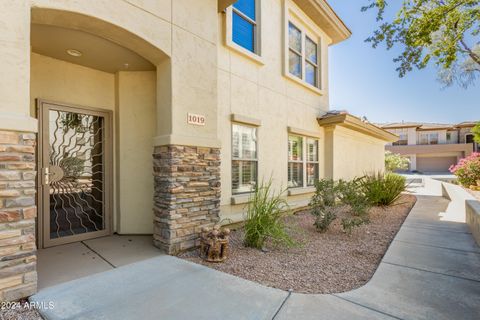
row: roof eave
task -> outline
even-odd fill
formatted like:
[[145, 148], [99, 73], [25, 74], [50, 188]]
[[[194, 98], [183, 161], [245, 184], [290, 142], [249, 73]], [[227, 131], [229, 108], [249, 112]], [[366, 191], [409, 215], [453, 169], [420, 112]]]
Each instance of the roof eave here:
[[347, 39], [352, 35], [351, 31], [335, 12], [329, 4], [324, 0], [293, 0], [303, 12], [311, 18], [332, 40], [331, 46]]
[[398, 141], [399, 137], [398, 136], [370, 123], [365, 122], [356, 117], [349, 114], [341, 114], [337, 115], [317, 118], [319, 125], [323, 127], [335, 126], [339, 126], [347, 128], [357, 132], [388, 142], [393, 142]]

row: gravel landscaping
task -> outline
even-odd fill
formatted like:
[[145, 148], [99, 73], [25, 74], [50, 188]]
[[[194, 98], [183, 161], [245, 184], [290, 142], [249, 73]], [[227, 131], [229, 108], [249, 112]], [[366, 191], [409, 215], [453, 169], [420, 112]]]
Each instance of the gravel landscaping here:
[[0, 320], [42, 320], [43, 318], [41, 317], [36, 309], [26, 306], [24, 302], [20, 302], [21, 305], [17, 305], [13, 308], [2, 307], [0, 310]]
[[243, 229], [232, 231], [230, 238], [230, 252], [229, 259], [223, 263], [207, 263], [198, 257], [198, 251], [193, 251], [182, 254], [181, 258], [272, 287], [287, 290], [292, 288], [294, 292], [307, 293], [336, 293], [348, 291], [364, 285], [373, 275], [384, 254], [417, 199], [411, 195], [402, 195], [396, 205], [387, 208], [375, 207], [370, 210], [370, 223], [356, 228], [351, 235], [345, 234], [339, 221], [346, 215], [346, 209], [339, 209], [338, 217], [332, 224], [327, 232], [319, 233], [314, 226], [314, 217], [307, 211], [302, 211], [285, 218], [291, 235], [300, 244], [292, 248], [281, 248], [267, 247], [264, 251], [243, 247]]

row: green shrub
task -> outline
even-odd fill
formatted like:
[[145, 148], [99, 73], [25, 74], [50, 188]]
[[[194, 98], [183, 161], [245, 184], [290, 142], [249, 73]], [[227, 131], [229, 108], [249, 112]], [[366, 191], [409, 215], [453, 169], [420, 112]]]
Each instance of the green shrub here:
[[370, 206], [361, 186], [362, 178], [358, 178], [351, 181], [340, 180], [336, 181], [329, 179], [319, 180], [316, 184], [316, 191], [310, 202], [311, 212], [315, 217], [314, 226], [321, 232], [327, 231], [330, 225], [337, 217], [336, 212], [339, 205], [349, 206], [352, 217], [342, 218], [342, 226], [345, 232], [351, 233], [352, 229], [368, 221], [368, 211]]
[[260, 186], [256, 187], [248, 205], [245, 226], [245, 246], [262, 249], [267, 239], [272, 240], [274, 244], [278, 245], [293, 246], [294, 242], [286, 231], [286, 227], [282, 220], [283, 213], [289, 209], [286, 200], [281, 197], [281, 191], [277, 194], [273, 193], [271, 186], [272, 184], [270, 180], [267, 184], [262, 182]]
[[406, 190], [406, 181], [405, 177], [392, 173], [388, 173], [384, 174], [379, 172], [375, 174], [364, 176], [360, 181], [361, 188], [362, 188], [366, 198], [370, 205], [375, 206], [388, 206], [393, 204], [402, 195], [400, 194]]
[[339, 180], [337, 186], [337, 190], [339, 199], [342, 204], [350, 206], [353, 216], [365, 216], [368, 212], [370, 205], [368, 200], [362, 189], [361, 184], [362, 178], [357, 178], [351, 181]]
[[318, 231], [323, 232], [327, 231], [329, 226], [336, 218], [335, 205], [336, 207], [336, 183], [331, 179], [323, 179], [315, 182], [316, 191], [309, 204], [311, 208], [311, 213], [315, 218], [314, 226], [316, 227]]
[[410, 161], [409, 159], [404, 157], [399, 154], [396, 154], [386, 150], [385, 155], [385, 170], [388, 172], [393, 172], [397, 170], [407, 170], [409, 166]]
[[318, 231], [323, 233], [327, 231], [331, 223], [337, 218], [336, 211], [336, 207], [328, 207], [317, 213], [319, 214], [314, 214], [316, 218], [315, 219], [314, 225], [317, 229]]
[[369, 223], [369, 218], [367, 217], [353, 217], [349, 218], [343, 218], [341, 222], [344, 231], [350, 235], [353, 229], [354, 228], [360, 226], [364, 224]]

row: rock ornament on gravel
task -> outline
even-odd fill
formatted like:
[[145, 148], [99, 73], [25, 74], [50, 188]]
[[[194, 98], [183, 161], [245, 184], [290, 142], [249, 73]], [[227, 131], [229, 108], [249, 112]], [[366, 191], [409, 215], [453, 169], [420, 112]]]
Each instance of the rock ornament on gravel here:
[[201, 237], [200, 257], [206, 261], [211, 262], [224, 262], [228, 257], [228, 249], [230, 229], [226, 228], [222, 228], [218, 225], [216, 225], [211, 229], [207, 227], [202, 228]]

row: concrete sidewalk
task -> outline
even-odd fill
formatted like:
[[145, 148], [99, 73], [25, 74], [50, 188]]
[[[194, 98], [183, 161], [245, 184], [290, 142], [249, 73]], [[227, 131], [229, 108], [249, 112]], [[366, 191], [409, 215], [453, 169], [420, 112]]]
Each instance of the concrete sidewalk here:
[[[475, 243], [465, 224], [460, 222], [462, 213], [446, 199], [442, 197], [440, 182], [427, 179], [423, 186], [415, 189], [418, 196], [417, 203], [392, 243], [372, 279], [363, 287], [346, 293], [326, 295], [291, 294], [264, 286], [169, 256], [158, 257], [52, 287], [42, 290], [30, 299], [37, 302], [55, 301], [55, 309], [43, 310], [42, 315], [48, 319], [436, 319], [480, 319], [480, 249]], [[453, 211], [446, 215], [450, 207]]]

